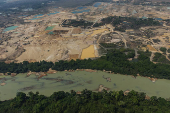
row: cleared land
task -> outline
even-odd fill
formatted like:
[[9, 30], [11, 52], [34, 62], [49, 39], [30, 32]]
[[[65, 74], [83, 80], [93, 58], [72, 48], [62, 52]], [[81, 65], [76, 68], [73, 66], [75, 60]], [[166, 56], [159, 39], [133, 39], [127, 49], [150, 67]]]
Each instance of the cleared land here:
[[150, 52], [151, 51], [156, 51], [154, 52], [158, 51], [153, 47], [151, 45], [147, 45], [147, 46]]
[[81, 57], [81, 59], [91, 58], [95, 57], [95, 54], [94, 45], [91, 45], [87, 48], [83, 49]]
[[93, 36], [94, 36], [101, 33], [105, 31], [108, 31], [108, 29], [102, 29], [98, 30], [94, 30], [92, 34], [90, 35]]

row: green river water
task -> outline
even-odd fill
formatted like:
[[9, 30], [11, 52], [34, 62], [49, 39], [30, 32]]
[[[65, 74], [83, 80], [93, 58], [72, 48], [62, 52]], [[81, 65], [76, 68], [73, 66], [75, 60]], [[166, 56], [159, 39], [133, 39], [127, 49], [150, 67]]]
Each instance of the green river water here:
[[[74, 71], [76, 72], [58, 72], [55, 74], [48, 74], [47, 76], [40, 78], [42, 79], [37, 80], [37, 78], [35, 75], [31, 75], [28, 77], [26, 77], [26, 73], [24, 74], [18, 74], [18, 75], [14, 77], [8, 76], [0, 76], [0, 83], [4, 82], [7, 84], [3, 86], [0, 86], [0, 100], [5, 100], [10, 99], [15, 97], [17, 92], [23, 92], [27, 94], [29, 93], [27, 92], [33, 91], [34, 92], [39, 91], [39, 93], [44, 95], [49, 96], [54, 92], [59, 91], [65, 91], [70, 92], [70, 90], [81, 91], [86, 88], [86, 89], [94, 91], [98, 91], [97, 90], [101, 84], [105, 87], [109, 88], [109, 90], [117, 90], [115, 91], [124, 90], [122, 91], [129, 90], [134, 90], [140, 92], [144, 92], [149, 96], [155, 96], [159, 97], [168, 98], [170, 97], [170, 89], [169, 91], [170, 85], [170, 80], [168, 80], [160, 79], [155, 82], [151, 82], [148, 78], [138, 76], [136, 79], [130, 76], [128, 76], [117, 74], [111, 74], [100, 71], [94, 72], [78, 71]], [[107, 82], [106, 77], [110, 77], [111, 78], [111, 82]], [[58, 79], [62, 79], [62, 81], [57, 81]]]

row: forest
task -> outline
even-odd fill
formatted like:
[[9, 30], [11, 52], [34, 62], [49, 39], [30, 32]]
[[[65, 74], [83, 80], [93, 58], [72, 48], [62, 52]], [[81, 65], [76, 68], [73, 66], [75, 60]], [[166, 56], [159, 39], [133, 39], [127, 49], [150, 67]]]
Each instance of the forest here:
[[114, 16], [110, 16], [106, 18], [103, 18], [100, 23], [95, 23], [95, 24], [92, 22], [86, 21], [82, 19], [80, 20], [73, 20], [75, 19], [65, 21], [64, 23], [63, 21], [63, 27], [73, 26], [76, 27], [80, 26], [81, 27], [85, 29], [85, 28], [90, 27], [93, 25], [93, 27], [97, 27], [102, 26], [106, 24], [111, 24], [116, 27], [115, 28], [114, 30], [117, 31], [125, 32], [126, 29], [139, 29], [140, 27], [149, 26], [160, 26], [161, 24], [157, 21], [152, 18], [145, 19], [132, 17], [126, 17]]
[[153, 57], [153, 61], [156, 62], [167, 64], [170, 64], [170, 62], [166, 57], [166, 56], [160, 53], [156, 53], [154, 55], [156, 56]]
[[138, 74], [142, 76], [158, 78], [163, 79], [170, 79], [170, 68], [169, 64], [167, 64], [159, 63], [155, 64], [149, 60], [151, 59], [147, 56], [150, 54], [148, 51], [144, 52], [140, 52], [140, 54], [137, 60], [136, 59], [137, 62], [130, 61], [127, 59], [132, 58], [135, 56], [135, 52], [130, 49], [120, 48], [122, 49], [114, 49], [108, 50], [107, 54], [104, 56], [100, 56], [102, 57], [93, 60], [91, 59], [87, 59], [81, 60], [81, 59], [66, 61], [61, 60], [58, 62], [52, 63], [54, 62], [47, 62], [45, 61], [30, 63], [27, 61], [25, 61], [21, 63], [13, 63], [7, 64], [3, 62], [0, 62], [0, 73], [9, 73], [7, 74], [14, 73], [25, 73], [29, 71], [36, 72], [45, 72], [49, 70], [49, 68], [51, 68], [58, 71], [70, 70], [83, 69], [88, 69], [101, 70], [112, 71], [112, 72], [121, 74], [137, 76]]
[[116, 44], [112, 43], [100, 43], [100, 45], [106, 48], [116, 48], [118, 46]]
[[63, 27], [73, 26], [76, 27], [80, 26], [80, 27], [85, 29], [87, 27], [93, 25], [93, 22], [89, 22], [82, 19], [78, 20], [76, 20], [70, 19], [70, 20], [63, 22], [62, 26], [63, 24]]
[[108, 91], [104, 90], [101, 92], [93, 92], [89, 90], [85, 89], [80, 93], [82, 94], [76, 94], [76, 92], [72, 90], [69, 92], [71, 93], [62, 91], [54, 92], [51, 96], [47, 97], [48, 96], [40, 95], [39, 92], [35, 92], [37, 93], [29, 92], [27, 96], [25, 93], [19, 92], [17, 93], [15, 98], [10, 100], [2, 101], [0, 101], [0, 113], [170, 113], [170, 101], [166, 100], [165, 99], [160, 97], [158, 98], [155, 96], [146, 99], [146, 94], [141, 92], [140, 93], [133, 90], [126, 94], [125, 95], [123, 91], [114, 91], [106, 92]]
[[158, 26], [162, 25], [158, 22], [160, 21], [157, 21], [151, 18], [146, 19], [131, 17], [127, 17], [113, 16], [109, 16], [111, 17], [103, 18], [101, 21], [103, 22], [97, 23], [93, 26], [96, 27], [97, 27], [107, 24], [111, 24], [116, 27], [115, 28], [114, 30], [120, 31], [123, 32], [127, 29], [139, 29], [140, 27], [149, 26]]

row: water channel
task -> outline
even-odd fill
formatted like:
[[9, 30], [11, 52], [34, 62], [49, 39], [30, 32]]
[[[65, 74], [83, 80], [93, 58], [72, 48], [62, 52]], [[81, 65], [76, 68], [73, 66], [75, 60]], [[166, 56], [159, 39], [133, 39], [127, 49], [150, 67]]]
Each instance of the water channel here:
[[[124, 90], [122, 91], [129, 90], [134, 90], [140, 92], [144, 92], [149, 96], [155, 96], [159, 97], [168, 98], [170, 97], [170, 89], [169, 91], [170, 84], [170, 80], [160, 79], [159, 79], [155, 82], [150, 81], [148, 78], [138, 76], [137, 78], [132, 78], [134, 77], [124, 75], [116, 74], [111, 74], [100, 71], [94, 72], [78, 71], [74, 71], [76, 72], [58, 72], [54, 74], [49, 74], [46, 76], [38, 80], [36, 76], [32, 74], [28, 77], [26, 77], [26, 73], [22, 74], [18, 74], [18, 75], [14, 77], [8, 76], [0, 76], [0, 84], [4, 82], [5, 83], [7, 83], [3, 86], [0, 86], [0, 100], [5, 100], [10, 99], [15, 97], [17, 92], [23, 92], [27, 94], [29, 93], [27, 92], [33, 91], [34, 92], [39, 91], [39, 93], [44, 95], [49, 96], [54, 92], [59, 91], [65, 91], [70, 92], [70, 90], [81, 91], [86, 88], [86, 89], [94, 91], [98, 91], [99, 85], [103, 85], [105, 87], [109, 89], [109, 91], [116, 90], [114, 91]], [[104, 79], [108, 77], [112, 78], [110, 82]]]

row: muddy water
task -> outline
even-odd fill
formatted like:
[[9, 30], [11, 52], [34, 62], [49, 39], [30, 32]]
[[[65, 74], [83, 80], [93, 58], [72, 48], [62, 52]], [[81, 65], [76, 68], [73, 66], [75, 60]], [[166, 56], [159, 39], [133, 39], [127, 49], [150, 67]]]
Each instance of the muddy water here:
[[[77, 71], [73, 72], [58, 72], [55, 74], [48, 74], [48, 76], [46, 76], [38, 80], [37, 79], [35, 75], [32, 75], [28, 77], [24, 77], [27, 75], [25, 74], [20, 74], [14, 77], [6, 76], [0, 76], [0, 83], [4, 82], [7, 83], [3, 86], [0, 86], [0, 100], [5, 100], [10, 99], [15, 97], [17, 92], [22, 92], [20, 91], [27, 93], [31, 91], [35, 92], [38, 91], [42, 94], [49, 96], [50, 95], [54, 92], [57, 91], [67, 91], [69, 92], [70, 90], [81, 91], [86, 88], [90, 90], [96, 91], [101, 83], [103, 86], [109, 88], [109, 90], [117, 90], [115, 91], [124, 90], [122, 91], [129, 90], [133, 90], [141, 92], [145, 92], [148, 96], [156, 96], [160, 97], [169, 98], [170, 96], [170, 91], [169, 89], [170, 85], [170, 81], [168, 80], [163, 80], [165, 79], [158, 80], [154, 83], [152, 82], [147, 78], [141, 77], [137, 77], [136, 79], [130, 76], [121, 75], [117, 74], [111, 74], [99, 71], [95, 72]], [[107, 82], [105, 78], [109, 77], [112, 78], [111, 79], [111, 82]]]

